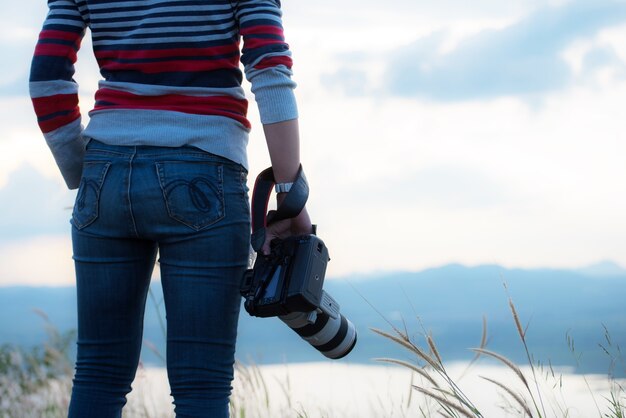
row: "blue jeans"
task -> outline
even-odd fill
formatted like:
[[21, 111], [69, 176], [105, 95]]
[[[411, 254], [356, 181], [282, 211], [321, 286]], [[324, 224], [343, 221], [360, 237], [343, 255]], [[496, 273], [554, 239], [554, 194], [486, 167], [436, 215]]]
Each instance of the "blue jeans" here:
[[167, 321], [167, 371], [177, 417], [228, 417], [228, 405], [233, 374], [236, 333], [240, 305], [239, 282], [247, 266], [250, 234], [247, 174], [243, 167], [228, 160], [191, 147], [175, 148], [110, 146], [93, 140], [88, 144], [82, 178], [72, 216], [72, 234], [78, 297], [78, 344], [76, 370], [69, 411], [71, 418], [105, 418], [120, 417], [138, 365], [142, 341], [144, 309], [152, 271], [158, 252]]

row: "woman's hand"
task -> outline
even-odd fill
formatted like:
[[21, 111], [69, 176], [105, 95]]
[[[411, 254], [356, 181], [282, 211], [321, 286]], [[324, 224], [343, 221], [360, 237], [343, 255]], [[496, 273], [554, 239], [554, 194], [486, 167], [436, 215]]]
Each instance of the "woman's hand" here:
[[272, 240], [277, 238], [284, 239], [290, 236], [294, 236], [308, 234], [312, 234], [312, 225], [310, 217], [305, 206], [297, 217], [283, 220], [273, 223], [266, 227], [265, 241], [262, 247], [262, 253], [265, 255], [269, 255], [271, 251], [270, 248], [270, 244]]

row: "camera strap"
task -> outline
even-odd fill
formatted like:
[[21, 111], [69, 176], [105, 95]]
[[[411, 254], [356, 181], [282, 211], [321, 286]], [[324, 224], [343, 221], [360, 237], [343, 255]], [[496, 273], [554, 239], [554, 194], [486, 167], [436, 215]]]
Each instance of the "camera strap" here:
[[301, 165], [300, 165], [296, 179], [283, 200], [276, 210], [268, 213], [267, 209], [272, 191], [276, 183], [273, 172], [271, 167], [264, 170], [257, 176], [253, 190], [251, 207], [252, 223], [252, 229], [251, 244], [254, 250], [258, 252], [261, 248], [265, 240], [265, 228], [272, 223], [295, 217], [301, 212], [305, 205], [309, 194], [309, 187]]

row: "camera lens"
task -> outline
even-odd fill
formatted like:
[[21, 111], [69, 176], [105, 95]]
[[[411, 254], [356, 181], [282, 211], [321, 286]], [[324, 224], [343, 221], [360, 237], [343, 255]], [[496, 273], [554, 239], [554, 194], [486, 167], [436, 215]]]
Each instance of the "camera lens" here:
[[356, 343], [357, 337], [355, 326], [346, 317], [339, 313], [334, 319], [327, 312], [318, 312], [314, 323], [311, 323], [309, 319], [310, 313], [296, 312], [279, 317], [284, 322], [306, 341], [319, 351], [325, 356], [332, 359], [339, 359], [347, 355], [354, 347]]

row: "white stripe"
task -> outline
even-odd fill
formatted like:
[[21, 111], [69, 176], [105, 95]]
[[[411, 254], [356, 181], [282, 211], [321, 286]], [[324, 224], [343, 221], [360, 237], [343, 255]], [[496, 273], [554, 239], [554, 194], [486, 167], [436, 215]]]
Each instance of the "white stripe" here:
[[75, 120], [52, 131], [44, 134], [44, 137], [49, 146], [54, 150], [56, 148], [62, 148], [65, 144], [73, 142], [79, 139], [82, 130], [81, 119]]
[[78, 85], [74, 82], [62, 80], [53, 80], [51, 81], [44, 81], [30, 82], [29, 85], [30, 97], [35, 98], [50, 96], [58, 94], [76, 94], [78, 91]]
[[76, 3], [74, 1], [70, 0], [66, 0], [62, 1], [58, 0], [51, 5], [51, 10], [61, 10], [60, 7], [65, 7], [69, 6], [72, 7], [76, 7]]
[[82, 21], [61, 19], [49, 18], [50, 19], [46, 19], [45, 24], [47, 25], [58, 24], [63, 25], [74, 26], [83, 28], [86, 24]]
[[104, 88], [131, 93], [136, 95], [149, 96], [172, 94], [179, 94], [196, 97], [225, 96], [233, 97], [236, 99], [246, 99], [243, 88], [239, 87], [225, 88], [191, 87], [166, 86], [119, 82], [100, 81], [99, 88]]
[[277, 22], [281, 22], [281, 17], [274, 14], [257, 13], [259, 14], [254, 13], [256, 14], [252, 14], [244, 16], [240, 18], [240, 22], [243, 23], [249, 21], [249, 20], [264, 19], [272, 20]]

